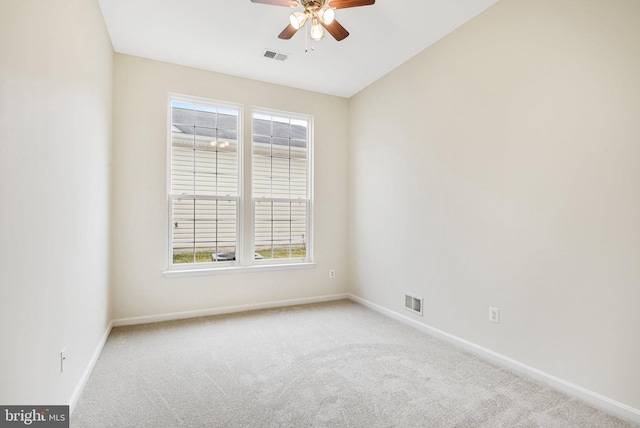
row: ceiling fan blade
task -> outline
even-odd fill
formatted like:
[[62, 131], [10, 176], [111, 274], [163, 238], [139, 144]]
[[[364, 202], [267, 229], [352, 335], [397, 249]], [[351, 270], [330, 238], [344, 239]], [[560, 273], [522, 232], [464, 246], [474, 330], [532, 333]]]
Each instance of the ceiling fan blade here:
[[338, 9], [355, 7], [371, 5], [375, 4], [375, 0], [330, 0], [329, 5], [331, 8]]
[[294, 28], [290, 23], [278, 36], [278, 38], [283, 39], [291, 39], [293, 36], [298, 30]]
[[349, 32], [335, 19], [331, 24], [325, 24], [320, 20], [322, 25], [338, 42], [344, 39], [349, 36]]
[[288, 7], [296, 7], [300, 5], [297, 1], [293, 0], [251, 0], [251, 2], [256, 3], [271, 5], [281, 6]]

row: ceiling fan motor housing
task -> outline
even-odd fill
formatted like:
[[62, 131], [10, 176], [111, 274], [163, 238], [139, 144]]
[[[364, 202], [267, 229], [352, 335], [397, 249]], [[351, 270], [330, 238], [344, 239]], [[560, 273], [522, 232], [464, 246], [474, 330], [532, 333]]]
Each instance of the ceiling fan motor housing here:
[[323, 1], [313, 0], [303, 0], [302, 2], [302, 6], [307, 10], [312, 11], [316, 11], [322, 8], [324, 4], [324, 2]]

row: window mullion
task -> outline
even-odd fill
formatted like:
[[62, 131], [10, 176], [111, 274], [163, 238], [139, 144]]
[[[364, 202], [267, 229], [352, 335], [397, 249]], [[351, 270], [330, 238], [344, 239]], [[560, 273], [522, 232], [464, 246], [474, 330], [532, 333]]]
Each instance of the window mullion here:
[[192, 240], [193, 256], [193, 263], [195, 263], [197, 258], [196, 257], [196, 250], [197, 252], [196, 245], [196, 207], [197, 201], [195, 198], [193, 201], [193, 210], [192, 208], [193, 217], [192, 236], [193, 236]]
[[219, 210], [218, 212], [219, 206], [219, 200], [216, 200], [214, 205], [215, 215], [215, 250], [214, 254], [220, 254], [219, 247], [218, 242], [219, 244]]
[[[194, 116], [194, 121], [192, 133], [193, 136], [192, 141], [193, 146], [192, 151], [193, 174], [192, 181], [192, 187], [191, 191], [195, 196], [196, 190], [196, 178], [197, 174], [196, 159], [196, 136], [195, 117], [196, 111], [194, 106], [193, 112]], [[192, 263], [196, 263], [197, 258], [196, 255], [197, 254], [196, 249], [196, 198], [193, 201], [193, 208], [192, 212], [193, 217], [192, 226], [192, 250], [193, 252]]]

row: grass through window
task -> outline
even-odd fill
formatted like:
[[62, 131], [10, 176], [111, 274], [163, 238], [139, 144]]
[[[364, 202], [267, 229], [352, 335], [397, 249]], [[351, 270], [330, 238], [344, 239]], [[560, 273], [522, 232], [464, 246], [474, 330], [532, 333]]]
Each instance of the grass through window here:
[[[256, 251], [256, 253], [261, 255], [265, 259], [275, 259], [298, 258], [306, 258], [306, 248], [294, 248], [291, 252], [291, 257], [289, 257], [289, 249], [273, 249], [273, 255], [270, 249]], [[181, 253], [173, 255], [173, 264], [179, 264], [194, 263], [193, 257], [193, 253]], [[196, 252], [196, 256], [195, 263], [201, 263], [212, 262], [212, 252], [208, 251], [201, 252]]]

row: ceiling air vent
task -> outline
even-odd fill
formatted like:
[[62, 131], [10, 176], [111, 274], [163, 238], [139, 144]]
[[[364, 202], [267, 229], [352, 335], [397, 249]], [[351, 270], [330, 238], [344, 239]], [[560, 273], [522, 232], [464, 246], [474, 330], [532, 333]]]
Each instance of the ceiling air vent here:
[[288, 55], [286, 54], [270, 50], [266, 50], [264, 53], [264, 57], [273, 59], [281, 61], [285, 61], [288, 57]]

